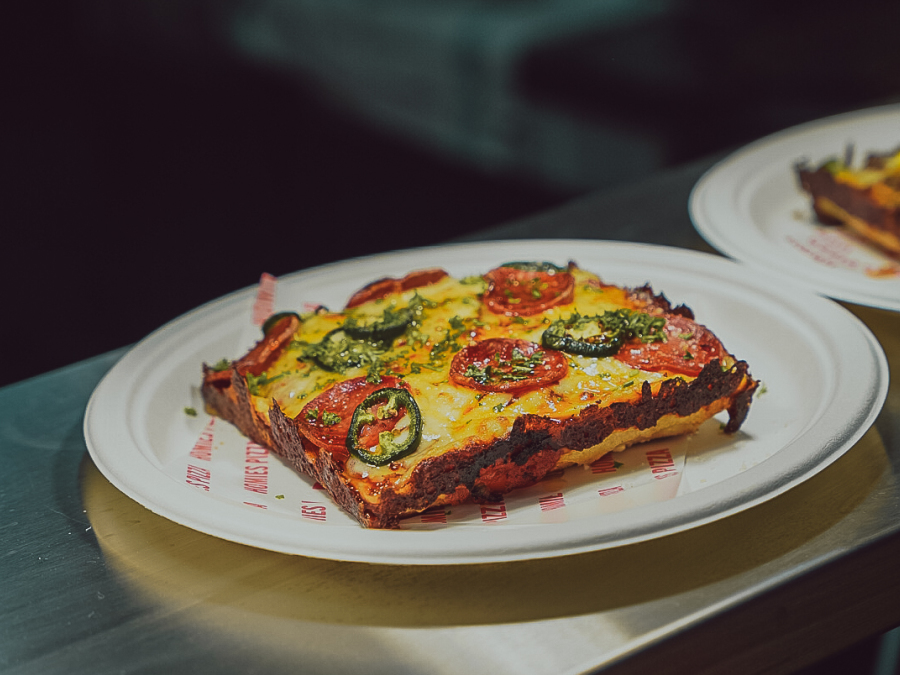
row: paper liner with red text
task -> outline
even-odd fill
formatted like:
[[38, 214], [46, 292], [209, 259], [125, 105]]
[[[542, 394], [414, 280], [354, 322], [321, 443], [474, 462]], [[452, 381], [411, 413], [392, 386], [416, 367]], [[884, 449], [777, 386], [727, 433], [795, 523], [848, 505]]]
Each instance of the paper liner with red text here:
[[845, 228], [818, 224], [810, 211], [800, 211], [794, 214], [794, 219], [783, 225], [781, 235], [789, 247], [804, 257], [826, 267], [843, 270], [875, 279], [895, 280], [900, 277], [900, 259], [883, 250], [877, 249]]

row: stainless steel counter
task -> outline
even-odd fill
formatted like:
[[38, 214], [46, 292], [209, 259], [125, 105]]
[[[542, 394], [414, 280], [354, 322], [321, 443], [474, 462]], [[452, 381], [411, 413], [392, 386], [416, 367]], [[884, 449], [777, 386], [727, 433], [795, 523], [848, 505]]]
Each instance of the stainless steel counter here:
[[[213, 538], [156, 516], [115, 489], [89, 460], [82, 434], [83, 411], [94, 386], [125, 351], [121, 350], [0, 389], [0, 501], [4, 515], [0, 530], [0, 672], [7, 673], [343, 673], [507, 673], [646, 672], [651, 664], [668, 672], [789, 672], [861, 639], [900, 624], [900, 582], [895, 571], [900, 545], [900, 385], [893, 383], [876, 425], [843, 457], [810, 480], [783, 495], [740, 514], [678, 534], [630, 546], [554, 559], [466, 566], [398, 566], [340, 562], [283, 555]], [[710, 163], [701, 162], [608, 192], [596, 194], [558, 210], [483, 232], [469, 240], [543, 237], [617, 239], [709, 250], [690, 226], [686, 205], [690, 188]], [[893, 373], [900, 369], [900, 314], [851, 306], [883, 343]]]

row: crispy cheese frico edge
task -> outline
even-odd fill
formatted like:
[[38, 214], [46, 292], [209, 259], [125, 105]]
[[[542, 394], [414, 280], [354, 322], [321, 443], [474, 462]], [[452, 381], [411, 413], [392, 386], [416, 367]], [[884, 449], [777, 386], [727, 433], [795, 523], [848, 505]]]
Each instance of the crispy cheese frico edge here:
[[593, 462], [607, 453], [656, 438], [691, 433], [710, 417], [727, 410], [723, 433], [737, 432], [746, 417], [757, 385], [745, 362], [735, 359], [685, 305], [675, 307], [649, 287], [624, 288], [608, 284], [572, 263], [563, 268], [547, 263], [511, 262], [473, 278], [457, 279], [436, 268], [373, 282], [354, 295], [342, 312], [320, 308], [304, 315], [289, 312], [273, 315], [263, 327], [264, 337], [243, 358], [203, 367], [202, 392], [209, 412], [233, 423], [248, 437], [266, 446], [324, 486], [334, 501], [366, 528], [395, 528], [402, 518], [436, 506], [468, 502], [494, 503], [512, 490], [534, 484], [555, 469]]

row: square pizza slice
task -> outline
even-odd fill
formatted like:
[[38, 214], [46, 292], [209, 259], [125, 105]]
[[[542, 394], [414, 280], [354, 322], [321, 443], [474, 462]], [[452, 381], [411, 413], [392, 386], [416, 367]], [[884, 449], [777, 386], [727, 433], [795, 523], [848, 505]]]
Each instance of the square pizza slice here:
[[475, 277], [455, 278], [440, 269], [419, 270], [402, 277], [376, 280], [351, 297], [344, 309], [275, 314], [263, 325], [263, 337], [249, 353], [215, 367], [204, 365], [202, 390], [208, 410], [236, 425], [246, 436], [266, 446], [324, 486], [334, 501], [366, 528], [395, 528], [403, 518], [436, 506], [472, 501], [490, 504], [516, 488], [533, 485], [553, 470], [590, 463], [607, 454], [655, 438], [691, 433], [717, 413], [728, 412], [723, 434], [737, 431], [747, 415], [758, 382], [751, 377], [748, 364], [731, 355], [712, 331], [697, 321], [688, 306], [675, 306], [648, 286], [630, 289], [613, 285], [572, 263], [562, 267], [543, 262], [510, 262]]

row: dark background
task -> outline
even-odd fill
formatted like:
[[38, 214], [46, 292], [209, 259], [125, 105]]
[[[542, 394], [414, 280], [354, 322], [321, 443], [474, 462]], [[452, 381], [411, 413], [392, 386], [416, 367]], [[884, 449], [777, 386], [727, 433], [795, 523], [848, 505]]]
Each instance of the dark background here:
[[[134, 342], [162, 324], [203, 303], [256, 282], [263, 271], [278, 274], [369, 253], [428, 244], [547, 209], [592, 190], [613, 188], [615, 180], [569, 186], [513, 170], [500, 170], [436, 152], [395, 131], [380, 128], [324, 95], [314, 75], [241, 59], [213, 30], [216, 2], [36, 3], [4, 11], [3, 61], [6, 66], [0, 200], [3, 306], [0, 387]], [[601, 36], [586, 34], [538, 49], [520, 64], [516, 82], [523, 96], [597, 127], [626, 125], [656, 139], [664, 168], [733, 149], [762, 135], [825, 115], [897, 100], [900, 95], [899, 2], [871, 0], [833, 6], [811, 1], [734, 3], [695, 0], [682, 2], [670, 16]], [[878, 638], [874, 638], [804, 673], [871, 672]], [[687, 67], [680, 77], [660, 75], [669, 56]]]
[[[256, 282], [263, 271], [278, 274], [372, 252], [423, 245], [553, 207], [588, 190], [612, 187], [610, 181], [589, 186], [552, 184], [538, 176], [488, 168], [445, 155], [371, 123], [327, 98], [312, 75], [243, 60], [211, 30], [215, 3], [39, 3], [8, 17], [2, 191], [4, 323], [0, 336], [3, 359], [1, 386], [134, 342], [167, 321], [200, 304]], [[536, 50], [521, 65], [516, 80], [524, 96], [598, 126], [628, 124], [657, 139], [666, 167], [732, 148], [772, 131], [824, 115], [892, 100], [898, 96], [900, 2], [872, 1], [830, 9], [819, 3], [721, 3], [699, 0], [680, 4], [673, 16], [599, 37], [589, 34]], [[689, 77], [658, 77], [668, 51], [690, 66]]]

